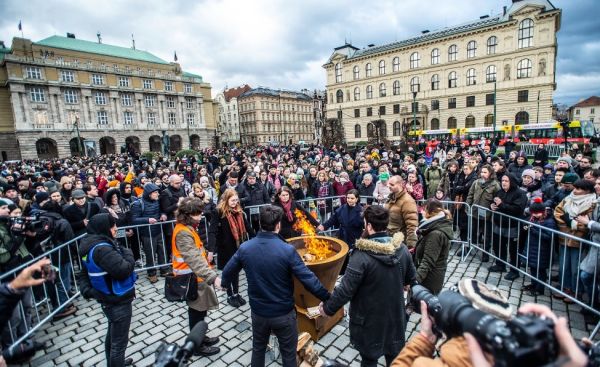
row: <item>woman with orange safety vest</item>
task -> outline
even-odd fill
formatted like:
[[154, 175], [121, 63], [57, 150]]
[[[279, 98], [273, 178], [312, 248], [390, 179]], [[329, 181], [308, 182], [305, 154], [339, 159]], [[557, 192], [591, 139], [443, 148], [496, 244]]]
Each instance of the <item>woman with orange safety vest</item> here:
[[[220, 279], [207, 260], [207, 252], [203, 245], [197, 230], [203, 210], [204, 204], [200, 198], [181, 198], [176, 213], [176, 224], [172, 237], [172, 264], [174, 276], [193, 273], [197, 276], [198, 284], [198, 298], [193, 301], [187, 301], [188, 309], [189, 326], [190, 330], [200, 321], [204, 321], [208, 310], [217, 309], [219, 303], [212, 285], [220, 289]], [[200, 348], [196, 349], [194, 355], [201, 356], [208, 356], [220, 353], [220, 348], [213, 346], [218, 343], [219, 338], [206, 336]]]

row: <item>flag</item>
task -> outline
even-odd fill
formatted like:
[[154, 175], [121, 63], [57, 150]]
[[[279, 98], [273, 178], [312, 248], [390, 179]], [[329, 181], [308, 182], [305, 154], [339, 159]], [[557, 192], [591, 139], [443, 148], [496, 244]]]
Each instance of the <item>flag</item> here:
[[19, 31], [22, 31], [22, 25], [21, 21], [19, 21], [18, 28]]
[[177, 62], [178, 60], [177, 55], [175, 50], [174, 55], [174, 61]]

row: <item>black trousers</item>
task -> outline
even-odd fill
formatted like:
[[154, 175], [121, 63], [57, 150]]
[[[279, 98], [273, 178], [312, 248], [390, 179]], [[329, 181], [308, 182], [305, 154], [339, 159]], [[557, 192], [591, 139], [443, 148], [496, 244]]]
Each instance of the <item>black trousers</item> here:
[[239, 275], [235, 274], [237, 275], [232, 276], [231, 283], [229, 287], [227, 289], [227, 294], [228, 296], [232, 296], [238, 294], [239, 292]]
[[105, 352], [107, 364], [108, 367], [120, 367], [124, 366], [125, 354], [128, 342], [128, 336], [132, 315], [132, 302], [114, 305], [110, 304], [102, 304], [102, 309], [108, 320], [108, 326], [105, 341]]
[[199, 322], [204, 321], [204, 320], [207, 315], [207, 311], [200, 311], [190, 308], [188, 308], [188, 316], [190, 332], [192, 330], [195, 325]]
[[[494, 253], [498, 258], [504, 261], [508, 261], [508, 263], [518, 269], [518, 238], [510, 238], [494, 233], [492, 235], [492, 245]], [[496, 264], [505, 268], [505, 264], [499, 260], [496, 260]]]
[[278, 340], [280, 352], [282, 357], [283, 367], [296, 367], [296, 351], [298, 336], [296, 314], [295, 310], [293, 310], [282, 316], [268, 318], [257, 315], [252, 311], [252, 321], [253, 345], [251, 363], [251, 367], [264, 367], [266, 348], [271, 333], [275, 334]]
[[[361, 357], [361, 367], [374, 367], [378, 366], [378, 359], [371, 359], [370, 356], [367, 356], [362, 353], [360, 353]], [[386, 365], [386, 366], [390, 366], [393, 361], [397, 355], [385, 355]]]

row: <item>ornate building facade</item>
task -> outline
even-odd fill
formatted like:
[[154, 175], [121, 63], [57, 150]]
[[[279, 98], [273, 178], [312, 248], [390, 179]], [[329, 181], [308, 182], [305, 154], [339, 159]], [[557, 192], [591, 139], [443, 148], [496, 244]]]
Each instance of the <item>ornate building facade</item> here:
[[76, 39], [74, 35], [68, 33], [68, 37], [53, 36], [37, 42], [22, 38], [14, 38], [10, 49], [4, 48], [0, 55], [0, 142], [3, 160], [64, 157], [79, 154], [110, 154], [125, 149], [141, 152], [161, 151], [166, 138], [171, 151], [192, 147], [197, 148], [209, 146], [213, 143], [215, 124], [210, 84], [204, 82], [201, 76], [182, 71], [178, 63], [165, 61], [146, 51]]
[[218, 93], [214, 100], [218, 103], [217, 128], [217, 135], [222, 144], [227, 145], [240, 142], [239, 108], [238, 103], [238, 96], [252, 88], [246, 84], [235, 88], [226, 89], [222, 92]]
[[349, 44], [336, 48], [324, 67], [327, 75], [328, 110], [327, 117], [343, 121], [347, 142], [368, 141], [375, 131], [374, 122], [380, 123], [383, 137], [392, 140], [399, 140], [409, 129], [429, 130], [492, 126], [495, 120], [497, 125], [523, 124], [549, 121], [552, 116], [553, 92], [556, 86], [555, 74], [557, 45], [556, 34], [560, 28], [561, 10], [556, 8], [548, 0], [513, 0], [512, 5], [496, 16], [483, 16], [478, 20], [454, 27], [432, 32], [425, 30], [417, 37], [380, 46], [371, 45], [363, 50]]

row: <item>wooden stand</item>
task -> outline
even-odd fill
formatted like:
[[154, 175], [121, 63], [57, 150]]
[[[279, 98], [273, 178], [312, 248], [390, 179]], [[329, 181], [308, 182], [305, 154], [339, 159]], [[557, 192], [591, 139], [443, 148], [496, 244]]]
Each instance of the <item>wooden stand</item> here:
[[310, 334], [312, 340], [316, 342], [317, 341], [334, 327], [344, 316], [344, 309], [342, 308], [331, 317], [324, 317], [320, 316], [316, 318], [312, 319], [308, 317], [306, 309], [304, 309], [296, 305], [295, 307], [297, 312], [297, 324], [299, 333], [306, 332]]

